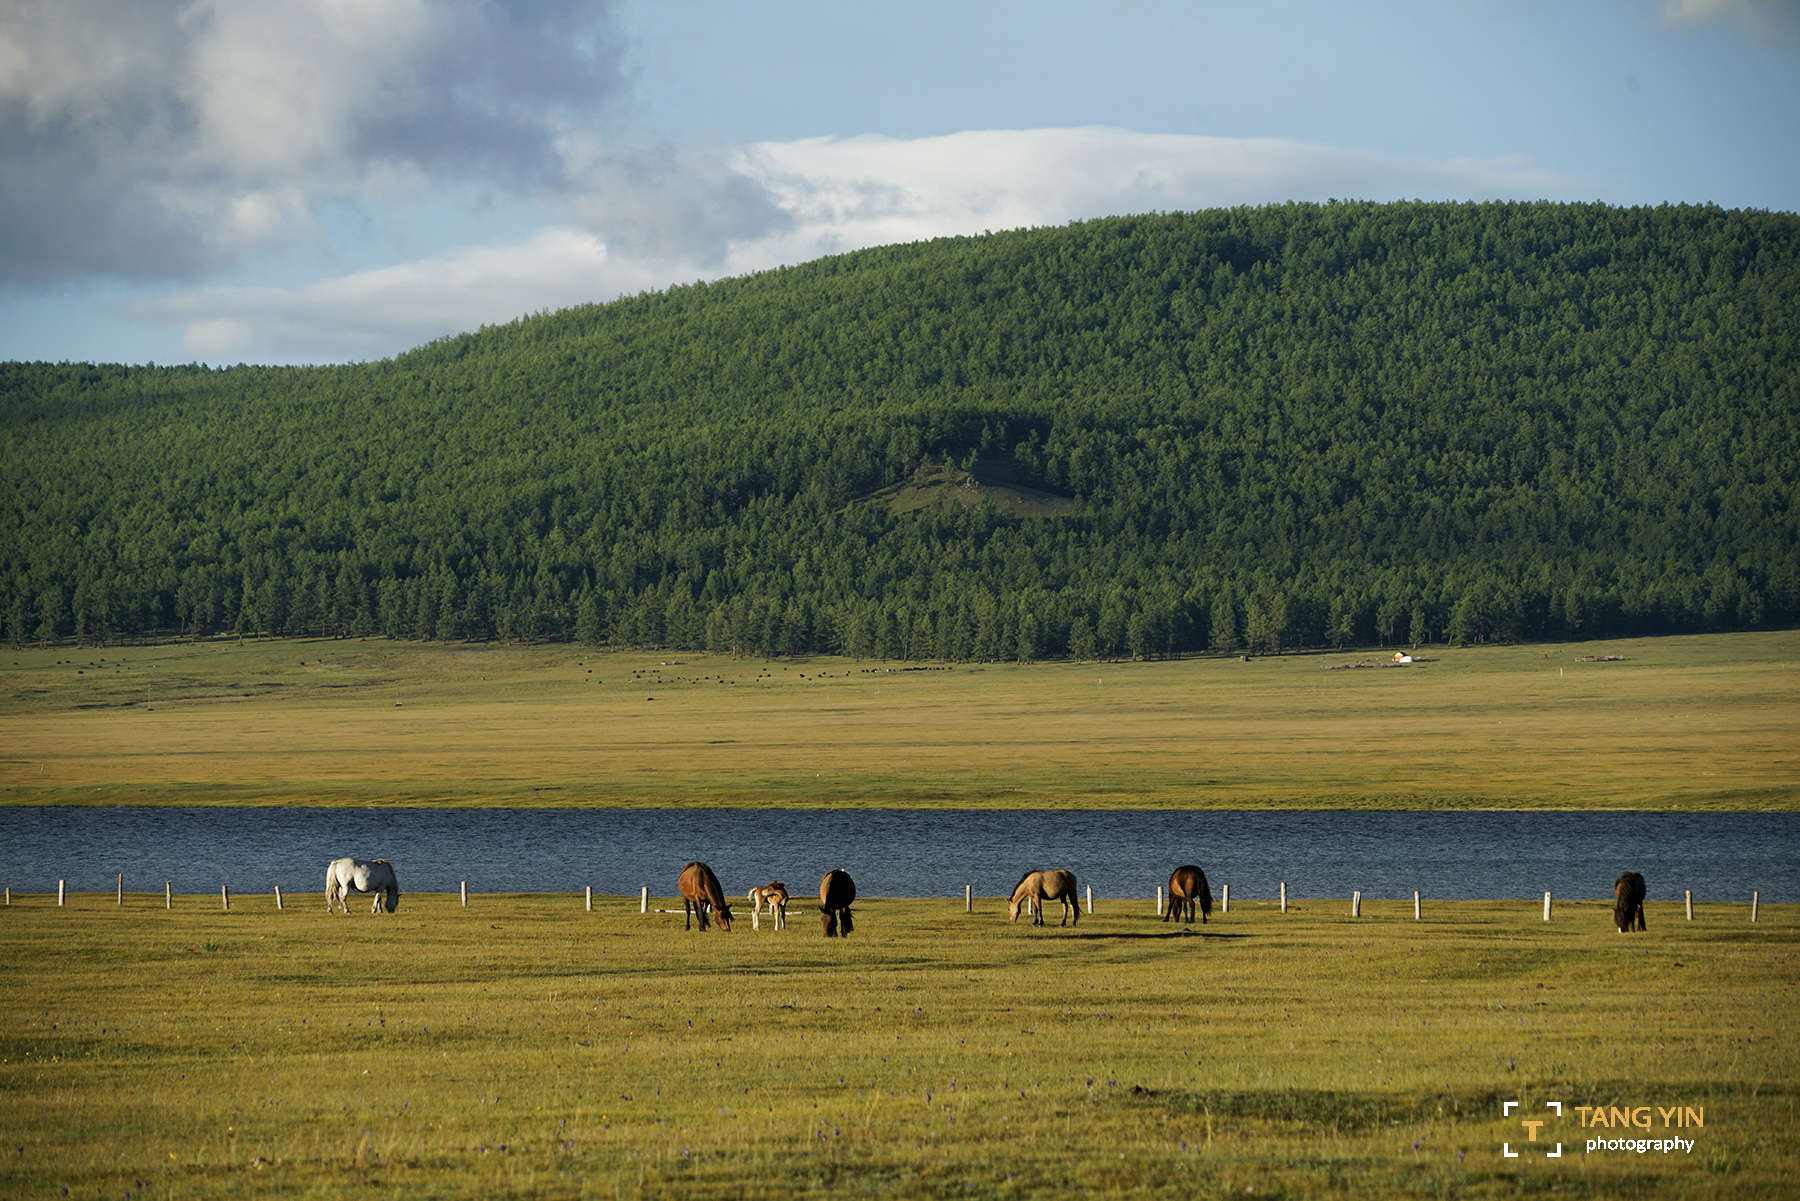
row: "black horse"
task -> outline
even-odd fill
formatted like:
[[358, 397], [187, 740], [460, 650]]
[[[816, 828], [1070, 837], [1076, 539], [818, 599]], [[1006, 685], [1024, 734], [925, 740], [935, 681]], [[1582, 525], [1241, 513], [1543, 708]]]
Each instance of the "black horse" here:
[[850, 908], [856, 898], [856, 890], [854, 882], [847, 872], [835, 869], [826, 873], [822, 880], [820, 892], [823, 932], [826, 937], [849, 936], [854, 930]]
[[1634, 928], [1642, 932], [1647, 929], [1643, 909], [1646, 893], [1644, 877], [1640, 873], [1628, 871], [1621, 875], [1615, 883], [1615, 926], [1620, 933], [1626, 933]]

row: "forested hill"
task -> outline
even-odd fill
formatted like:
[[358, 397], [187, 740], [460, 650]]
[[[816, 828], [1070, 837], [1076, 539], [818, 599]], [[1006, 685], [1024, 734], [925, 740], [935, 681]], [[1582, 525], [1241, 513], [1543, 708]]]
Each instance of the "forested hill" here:
[[[544, 638], [781, 653], [827, 650], [916, 658], [1077, 657], [1350, 642], [1548, 638], [1742, 627], [1799, 621], [1800, 221], [1794, 214], [1591, 205], [1342, 203], [1145, 216], [869, 250], [763, 274], [544, 315], [436, 342], [392, 361], [324, 369], [0, 365], [0, 618], [11, 641], [228, 631], [445, 639]], [[1020, 517], [1007, 484], [1065, 499]]]

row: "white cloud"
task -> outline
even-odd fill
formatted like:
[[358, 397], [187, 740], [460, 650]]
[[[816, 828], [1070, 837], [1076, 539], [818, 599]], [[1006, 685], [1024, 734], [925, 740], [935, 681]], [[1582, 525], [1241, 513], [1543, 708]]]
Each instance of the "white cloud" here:
[[1665, 23], [1675, 27], [1734, 23], [1744, 28], [1761, 40], [1790, 49], [1800, 42], [1800, 4], [1793, 0], [1664, 0], [1662, 11]]
[[574, 223], [548, 228], [520, 243], [464, 249], [445, 256], [347, 275], [298, 289], [215, 288], [136, 305], [134, 317], [182, 327], [186, 351], [198, 358], [268, 357], [304, 361], [384, 357], [442, 335], [552, 309], [690, 281], [734, 275], [869, 246], [1119, 214], [1338, 197], [1369, 198], [1528, 198], [1583, 195], [1582, 185], [1512, 160], [1399, 161], [1352, 150], [1271, 139], [1224, 139], [1089, 128], [976, 132], [907, 140], [871, 136], [724, 147], [688, 147], [626, 156], [574, 155], [584, 189], [569, 201]]
[[430, 180], [476, 177], [527, 190], [562, 181], [557, 141], [572, 115], [585, 115], [618, 84], [614, 51], [607, 39], [607, 0], [8, 0], [0, 9], [0, 278], [47, 279], [90, 273], [130, 277], [189, 276], [218, 268], [247, 248], [289, 236], [306, 227], [313, 204], [324, 198], [370, 199]]

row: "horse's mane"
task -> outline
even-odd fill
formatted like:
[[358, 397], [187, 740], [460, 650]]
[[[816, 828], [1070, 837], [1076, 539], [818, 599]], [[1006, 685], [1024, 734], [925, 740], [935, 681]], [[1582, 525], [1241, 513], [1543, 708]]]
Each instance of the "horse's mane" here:
[[1013, 892], [1017, 892], [1018, 888], [1032, 875], [1037, 873], [1040, 869], [1028, 869], [1020, 878], [1020, 879], [1015, 885]]

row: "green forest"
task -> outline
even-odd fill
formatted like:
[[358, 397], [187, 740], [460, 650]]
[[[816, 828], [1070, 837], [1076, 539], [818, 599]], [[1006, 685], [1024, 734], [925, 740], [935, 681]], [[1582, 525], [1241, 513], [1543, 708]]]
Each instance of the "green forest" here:
[[[1090, 658], [1338, 646], [1583, 638], [1756, 627], [1800, 621], [1800, 216], [1709, 207], [1333, 202], [1139, 216], [871, 249], [759, 274], [534, 316], [441, 340], [385, 362], [308, 368], [0, 364], [0, 625], [12, 645], [235, 634], [575, 642], [781, 655], [815, 652], [930, 660]], [[997, 502], [1016, 493], [1048, 499], [1032, 513]]]

